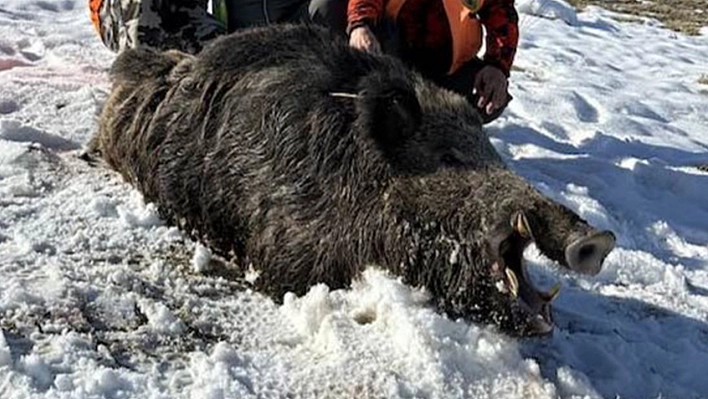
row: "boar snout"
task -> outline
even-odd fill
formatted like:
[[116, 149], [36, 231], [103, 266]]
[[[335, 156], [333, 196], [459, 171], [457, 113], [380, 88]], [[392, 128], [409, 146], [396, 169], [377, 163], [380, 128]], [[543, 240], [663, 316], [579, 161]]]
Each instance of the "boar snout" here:
[[531, 230], [538, 248], [544, 255], [557, 262], [562, 266], [580, 274], [589, 275], [595, 275], [600, 272], [605, 259], [614, 248], [616, 239], [614, 234], [610, 231], [601, 231], [590, 225], [567, 207], [542, 199], [528, 215]]
[[606, 257], [614, 248], [616, 239], [614, 234], [609, 231], [598, 232], [593, 230], [590, 234], [580, 237], [576, 235], [570, 239], [571, 243], [565, 248], [565, 259], [569, 268], [578, 273], [588, 275], [595, 275], [599, 273]]

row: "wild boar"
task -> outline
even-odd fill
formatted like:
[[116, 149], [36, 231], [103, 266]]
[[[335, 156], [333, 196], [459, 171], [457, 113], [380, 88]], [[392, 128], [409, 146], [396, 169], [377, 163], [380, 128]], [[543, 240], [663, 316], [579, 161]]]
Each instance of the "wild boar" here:
[[550, 302], [557, 292], [544, 293], [534, 289], [523, 263], [523, 249], [533, 240], [544, 255], [578, 273], [596, 274], [614, 245], [614, 234], [595, 230], [571, 210], [547, 198], [506, 166], [486, 135], [476, 110], [462, 97], [432, 84], [394, 58], [357, 51], [326, 29], [309, 26], [279, 25], [242, 31], [216, 40], [196, 57], [173, 51], [162, 53], [146, 49], [124, 51], [112, 67], [113, 91], [103, 110], [99, 132], [89, 146], [143, 193], [146, 200], [157, 204], [163, 217], [232, 259], [236, 267], [260, 272], [254, 286], [279, 302], [287, 291], [302, 295], [314, 284], [325, 283], [333, 289], [347, 287], [367, 265], [376, 264], [431, 294], [435, 307], [448, 315], [496, 325], [511, 335], [547, 334], [553, 327]]

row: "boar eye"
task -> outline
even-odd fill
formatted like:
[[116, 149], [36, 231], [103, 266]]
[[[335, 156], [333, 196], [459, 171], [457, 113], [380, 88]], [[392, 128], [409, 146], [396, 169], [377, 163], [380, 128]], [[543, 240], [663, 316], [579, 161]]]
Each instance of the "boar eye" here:
[[398, 110], [398, 112], [404, 112], [403, 108], [404, 106], [404, 100], [400, 94], [394, 94], [388, 97], [388, 107], [394, 109]]

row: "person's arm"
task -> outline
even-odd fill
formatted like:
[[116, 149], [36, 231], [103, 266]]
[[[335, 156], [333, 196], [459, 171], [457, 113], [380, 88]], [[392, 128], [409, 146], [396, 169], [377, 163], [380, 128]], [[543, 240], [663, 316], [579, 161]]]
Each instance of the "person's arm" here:
[[478, 14], [480, 21], [487, 31], [486, 46], [486, 52], [484, 58], [485, 64], [494, 66], [498, 68], [508, 77], [513, 63], [518, 43], [519, 34], [518, 27], [518, 15], [514, 5], [514, 0], [488, 0]]
[[382, 19], [384, 12], [384, 0], [350, 0], [348, 4], [347, 17], [348, 24], [347, 29], [347, 33], [350, 37], [350, 45], [355, 48], [365, 51], [380, 52], [380, 45], [371, 29]]
[[375, 26], [382, 18], [384, 14], [384, 0], [349, 0], [347, 12], [347, 23], [348, 21], [347, 33], [350, 34], [355, 29], [364, 26], [371, 28]]

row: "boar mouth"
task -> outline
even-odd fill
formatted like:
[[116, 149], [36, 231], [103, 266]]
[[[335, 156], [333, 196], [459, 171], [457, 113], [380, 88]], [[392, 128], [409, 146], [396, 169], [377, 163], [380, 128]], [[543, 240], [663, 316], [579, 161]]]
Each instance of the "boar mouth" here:
[[526, 323], [521, 329], [522, 335], [531, 336], [547, 335], [553, 331], [554, 325], [551, 309], [551, 303], [558, 295], [560, 291], [560, 283], [555, 284], [547, 293], [539, 290], [533, 285], [527, 271], [526, 265], [523, 259], [523, 253], [525, 249], [533, 240], [533, 236], [527, 220], [524, 214], [519, 211], [512, 219], [512, 231], [499, 245], [499, 259], [494, 265], [494, 271], [499, 274], [503, 283], [500, 289], [512, 296], [520, 312], [526, 319]]
[[[498, 247], [498, 260], [494, 265], [494, 270], [501, 278], [503, 282], [502, 290], [513, 297], [520, 311], [526, 318], [526, 324], [522, 329], [522, 333], [529, 336], [550, 334], [554, 327], [551, 309], [551, 302], [557, 298], [561, 287], [560, 283], [556, 283], [548, 292], [538, 290], [531, 282], [523, 257], [524, 250], [535, 238], [526, 216], [523, 212], [518, 212], [511, 217], [511, 230], [507, 229], [506, 237], [502, 240]], [[604, 260], [614, 247], [615, 243], [615, 235], [608, 231], [602, 232], [591, 230], [582, 234], [575, 234], [570, 237], [570, 242], [564, 250], [566, 266], [571, 270], [580, 274], [595, 275], [601, 270]]]

